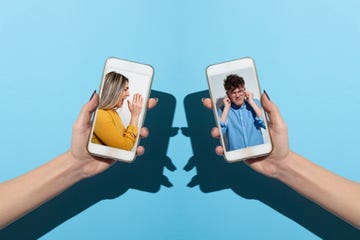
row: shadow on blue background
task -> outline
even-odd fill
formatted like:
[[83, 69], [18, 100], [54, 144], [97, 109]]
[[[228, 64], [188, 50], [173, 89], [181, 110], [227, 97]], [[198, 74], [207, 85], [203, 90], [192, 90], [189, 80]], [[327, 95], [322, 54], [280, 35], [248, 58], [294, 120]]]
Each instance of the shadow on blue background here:
[[[156, 107], [148, 111], [146, 117], [144, 125], [149, 129], [150, 133], [148, 138], [141, 140], [141, 144], [146, 148], [145, 154], [137, 159], [132, 163], [128, 163], [118, 162], [106, 171], [94, 177], [80, 182], [32, 212], [7, 227], [0, 232], [0, 239], [4, 240], [11, 239], [37, 239], [64, 222], [80, 213], [98, 202], [107, 199], [111, 199], [119, 197], [129, 189], [135, 189], [147, 192], [154, 193], [158, 192], [161, 186], [172, 187], [171, 183], [163, 173], [164, 166], [173, 172], [176, 168], [170, 158], [166, 156], [170, 137], [175, 136], [178, 132], [178, 128], [173, 128], [172, 125], [176, 103], [176, 99], [170, 94], [152, 90], [151, 97], [158, 98], [159, 101]], [[158, 120], [161, 115], [161, 121]]]
[[200, 100], [205, 97], [209, 97], [209, 91], [202, 91], [187, 95], [184, 100], [185, 109], [188, 126], [187, 128], [182, 128], [182, 132], [185, 136], [190, 137], [194, 156], [193, 154], [184, 168], [187, 172], [196, 167], [197, 173], [191, 180], [188, 185], [190, 187], [199, 186], [202, 192], [207, 193], [227, 189], [232, 189], [238, 196], [248, 199], [256, 199], [296, 222], [322, 239], [360, 239], [360, 231], [350, 225], [297, 193], [279, 181], [264, 176], [256, 172], [242, 162], [232, 163], [226, 162], [223, 158], [216, 155], [214, 149], [219, 143], [218, 139], [213, 139], [210, 135], [211, 130], [215, 125], [213, 112], [205, 108]]

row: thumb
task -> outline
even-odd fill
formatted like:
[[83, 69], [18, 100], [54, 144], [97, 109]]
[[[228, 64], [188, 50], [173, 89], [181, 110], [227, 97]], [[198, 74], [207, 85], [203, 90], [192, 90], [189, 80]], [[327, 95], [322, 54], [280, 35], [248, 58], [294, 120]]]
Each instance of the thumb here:
[[91, 116], [97, 107], [98, 106], [99, 98], [98, 94], [94, 93], [92, 97], [89, 102], [86, 103], [82, 108], [78, 117], [77, 122], [81, 124], [85, 124], [89, 122], [90, 122]]
[[274, 103], [271, 102], [266, 93], [263, 93], [261, 96], [261, 104], [268, 115], [271, 123], [276, 125], [284, 123], [284, 122], [279, 111], [277, 107]]

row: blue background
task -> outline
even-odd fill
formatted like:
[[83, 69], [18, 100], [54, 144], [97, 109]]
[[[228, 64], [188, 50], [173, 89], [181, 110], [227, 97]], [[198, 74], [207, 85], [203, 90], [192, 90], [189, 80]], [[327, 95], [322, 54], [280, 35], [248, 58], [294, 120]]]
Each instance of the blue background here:
[[[103, 174], [78, 184], [1, 232], [3, 239], [263, 239], [311, 239], [326, 238], [359, 239], [359, 232], [278, 182], [259, 175], [241, 163], [227, 164], [214, 154], [213, 147], [219, 142], [210, 138], [209, 131], [214, 122], [212, 112], [201, 108], [200, 98], [208, 95], [205, 68], [210, 64], [247, 56], [255, 58], [262, 88], [267, 90], [271, 98], [279, 107], [288, 126], [291, 148], [316, 163], [349, 179], [360, 181], [358, 156], [360, 85], [358, 70], [360, 66], [360, 2], [356, 0], [246, 1], [67, 1], [13, 1], [2, 2], [0, 9], [0, 73], [1, 139], [0, 182], [27, 172], [69, 149], [72, 126], [82, 106], [99, 85], [105, 59], [110, 56], [151, 64], [155, 69], [152, 95], [159, 97], [159, 106], [148, 113], [147, 123], [153, 136], [142, 142], [148, 153], [131, 165], [119, 163]], [[157, 123], [164, 120], [164, 125]]]

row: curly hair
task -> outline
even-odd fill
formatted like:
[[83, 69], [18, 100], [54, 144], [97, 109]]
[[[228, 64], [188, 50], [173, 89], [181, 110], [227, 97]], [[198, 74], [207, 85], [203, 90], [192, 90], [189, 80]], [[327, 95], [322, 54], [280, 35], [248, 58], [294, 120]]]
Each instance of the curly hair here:
[[245, 84], [245, 82], [243, 78], [235, 74], [230, 74], [232, 75], [228, 75], [224, 81], [224, 87], [226, 91], [230, 92], [235, 89], [241, 87], [243, 87]]

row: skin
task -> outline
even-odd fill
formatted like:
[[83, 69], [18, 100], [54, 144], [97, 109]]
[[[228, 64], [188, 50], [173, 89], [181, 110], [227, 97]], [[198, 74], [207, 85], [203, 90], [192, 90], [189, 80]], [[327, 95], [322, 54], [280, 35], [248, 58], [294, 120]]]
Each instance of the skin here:
[[[135, 94], [134, 94], [132, 102], [129, 100], [127, 100], [128, 106], [128, 108], [131, 114], [129, 125], [132, 125], [137, 126], [138, 124], [140, 114], [142, 109], [143, 103], [143, 99], [141, 95], [142, 94], [137, 93]], [[129, 83], [127, 81], [124, 88], [124, 89], [122, 93], [119, 98], [118, 102], [116, 106], [117, 108], [121, 108], [122, 107], [124, 102], [130, 95], [129, 87]]]
[[[88, 152], [86, 147], [91, 129], [91, 117], [97, 106], [99, 99], [96, 93], [89, 102], [84, 105], [73, 127], [71, 145], [69, 150], [43, 165], [25, 174], [0, 184], [0, 229], [1, 229], [30, 211], [59, 194], [71, 186], [85, 178], [91, 177], [108, 169], [115, 161], [92, 156]], [[149, 99], [148, 104], [148, 109], [153, 107], [157, 104], [157, 99]], [[145, 128], [141, 128], [140, 137], [148, 137], [148, 130]], [[142, 155], [145, 149], [140, 145], [137, 149], [137, 155]]]
[[262, 112], [260, 108], [257, 105], [254, 100], [254, 95], [251, 91], [246, 91], [245, 87], [239, 86], [238, 87], [234, 89], [227, 92], [227, 96], [225, 96], [223, 100], [224, 108], [221, 116], [221, 120], [224, 122], [228, 121], [227, 120], [228, 114], [231, 108], [231, 103], [239, 107], [243, 105], [245, 101], [247, 101], [253, 109], [255, 112], [258, 118], [262, 118]]
[[[286, 184], [291, 188], [349, 223], [360, 230], [360, 206], [359, 202], [360, 196], [360, 184], [356, 182], [346, 179], [327, 170], [315, 164], [294, 152], [289, 147], [288, 134], [287, 127], [276, 105], [271, 102], [264, 93], [261, 97], [261, 103], [269, 117], [269, 128], [270, 134], [273, 144], [273, 151], [267, 156], [255, 159], [245, 161], [246, 164], [256, 171], [269, 177], [274, 178]], [[203, 100], [204, 106], [210, 109], [212, 108], [212, 101], [208, 98]], [[219, 129], [215, 128], [212, 131], [212, 136], [218, 138], [220, 135]], [[219, 146], [215, 150], [218, 155], [223, 155], [224, 151], [223, 147]]]
[[117, 108], [121, 108], [124, 102], [127, 98], [128, 97], [130, 96], [129, 85], [128, 81], [127, 83], [126, 81], [125, 86], [122, 93], [119, 98], [118, 102], [116, 106]]

